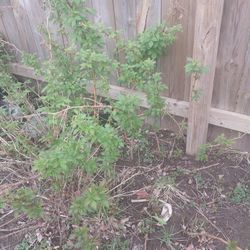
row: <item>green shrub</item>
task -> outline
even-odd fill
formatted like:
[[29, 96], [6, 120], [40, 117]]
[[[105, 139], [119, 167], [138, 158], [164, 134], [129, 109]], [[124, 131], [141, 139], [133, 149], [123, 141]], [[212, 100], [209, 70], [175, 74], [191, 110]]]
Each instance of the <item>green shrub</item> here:
[[24, 213], [28, 215], [31, 219], [34, 218], [38, 218], [42, 216], [43, 212], [42, 203], [41, 201], [30, 188], [21, 188], [16, 191], [10, 194], [8, 198], [9, 201], [14, 209], [16, 209], [18, 213]]
[[[66, 49], [55, 42], [48, 30], [44, 28], [44, 38], [49, 49], [49, 59], [41, 61], [33, 55], [23, 53], [23, 62], [34, 69], [36, 73], [42, 76], [46, 82], [41, 87], [41, 91], [30, 85], [17, 82], [8, 72], [4, 56], [0, 57], [0, 85], [8, 94], [8, 99], [17, 103], [22, 109], [23, 114], [28, 120], [38, 115], [39, 125], [36, 129], [44, 128], [42, 133], [37, 133], [36, 138], [31, 135], [27, 126], [36, 126], [34, 122], [25, 123], [20, 119], [15, 120], [6, 118], [0, 120], [1, 134], [5, 142], [0, 147], [16, 158], [32, 162], [32, 170], [37, 176], [37, 190], [22, 188], [10, 195], [7, 202], [20, 212], [27, 213], [31, 219], [42, 215], [42, 204], [35, 193], [43, 192], [46, 202], [51, 202], [55, 196], [60, 199], [68, 215], [68, 223], [71, 224], [76, 221], [79, 226], [84, 216], [92, 216], [106, 212], [109, 208], [109, 199], [105, 185], [114, 172], [114, 163], [119, 159], [121, 150], [124, 144], [123, 135], [139, 139], [144, 119], [149, 115], [156, 116], [161, 116], [165, 107], [160, 94], [164, 87], [161, 81], [161, 75], [156, 70], [156, 59], [172, 45], [180, 26], [168, 27], [162, 24], [139, 35], [138, 38], [124, 43], [117, 34], [100, 25], [94, 24], [87, 18], [94, 12], [83, 6], [84, 0], [46, 0], [51, 11], [52, 21], [57, 23], [63, 35], [69, 31], [70, 44]], [[146, 93], [149, 109], [145, 111], [139, 108], [139, 100], [131, 95], [121, 95], [116, 102], [108, 99], [108, 106], [97, 93], [108, 94], [110, 80], [115, 74], [120, 84]], [[94, 249], [92, 243], [88, 241], [88, 233], [86, 228], [80, 228], [75, 231], [76, 248], [85, 249]], [[104, 42], [107, 36], [111, 39], [115, 38], [118, 44], [114, 57], [110, 58], [104, 52]], [[108, 122], [104, 126], [100, 121], [99, 116], [100, 112], [108, 114], [114, 120], [114, 124]], [[119, 53], [123, 53], [125, 60], [119, 60]], [[91, 83], [92, 94], [88, 94], [87, 89]], [[44, 218], [49, 224], [54, 219]], [[59, 183], [56, 190], [52, 188]], [[77, 199], [75, 193], [79, 194]]]
[[88, 214], [99, 213], [103, 212], [109, 208], [109, 202], [107, 194], [106, 196], [106, 191], [104, 187], [93, 184], [82, 196], [77, 198], [72, 204], [70, 210], [70, 212], [73, 216], [75, 220], [80, 220], [81, 217]]

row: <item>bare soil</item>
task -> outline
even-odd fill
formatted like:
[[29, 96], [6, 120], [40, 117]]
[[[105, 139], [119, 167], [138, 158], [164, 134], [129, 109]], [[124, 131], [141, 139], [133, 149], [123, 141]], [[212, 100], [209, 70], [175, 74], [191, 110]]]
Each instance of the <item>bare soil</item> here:
[[[250, 248], [250, 193], [242, 192], [235, 193], [235, 188], [242, 186], [250, 188], [250, 166], [248, 155], [230, 150], [224, 151], [217, 149], [209, 153], [207, 162], [200, 162], [191, 157], [185, 155], [185, 142], [183, 138], [179, 139], [176, 135], [167, 131], [161, 131], [157, 133], [148, 132], [148, 145], [132, 143], [129, 148], [134, 147], [133, 151], [125, 149], [123, 158], [116, 164], [117, 176], [117, 181], [110, 194], [114, 204], [107, 219], [98, 222], [89, 220], [85, 222], [89, 227], [93, 237], [99, 236], [99, 249], [164, 250], [172, 249], [179, 250], [216, 250], [231, 249], [227, 244], [231, 241], [235, 241], [239, 249], [245, 250]], [[58, 236], [52, 228], [41, 228], [42, 222], [38, 221], [36, 225], [29, 222], [25, 216], [15, 217], [9, 208], [1, 209], [0, 218], [0, 249], [12, 249], [27, 235], [27, 231], [23, 232], [15, 229], [24, 228], [44, 238], [49, 237], [54, 246], [58, 245]], [[172, 207], [173, 212], [169, 220], [164, 225], [160, 219], [164, 202], [169, 203]], [[15, 176], [11, 176], [11, 171], [5, 168], [1, 173], [1, 191], [11, 180], [15, 183]], [[73, 225], [66, 225], [69, 231]], [[20, 233], [17, 240], [15, 232]], [[120, 239], [116, 243], [114, 239]]]

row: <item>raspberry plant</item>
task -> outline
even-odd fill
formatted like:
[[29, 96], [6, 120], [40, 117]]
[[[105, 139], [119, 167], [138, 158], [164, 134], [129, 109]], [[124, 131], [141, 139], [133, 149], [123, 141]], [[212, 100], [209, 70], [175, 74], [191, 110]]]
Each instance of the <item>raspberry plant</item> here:
[[[73, 238], [77, 242], [71, 249], [88, 249], [93, 249], [93, 245], [90, 241], [88, 230], [80, 225], [86, 216], [100, 216], [107, 213], [111, 205], [108, 193], [108, 184], [114, 175], [114, 164], [119, 159], [121, 151], [125, 142], [123, 138], [136, 138], [140, 136], [144, 118], [149, 115], [160, 116], [165, 107], [159, 93], [165, 88], [161, 81], [161, 75], [156, 70], [156, 61], [159, 56], [164, 53], [175, 40], [176, 34], [180, 29], [179, 25], [169, 28], [164, 24], [150, 29], [133, 40], [125, 42], [120, 39], [118, 34], [100, 25], [91, 23], [88, 17], [94, 12], [84, 6], [84, 0], [47, 0], [47, 7], [51, 9], [51, 14], [52, 21], [58, 24], [63, 35], [68, 33], [69, 41], [69, 46], [65, 48], [55, 42], [48, 30], [43, 29], [46, 43], [49, 50], [49, 59], [41, 61], [33, 55], [23, 53], [23, 62], [32, 67], [38, 75], [43, 76], [45, 83], [40, 91], [26, 83], [22, 84], [17, 82], [10, 76], [5, 67], [0, 77], [0, 87], [8, 93], [7, 98], [11, 99], [18, 95], [17, 102], [22, 108], [22, 116], [31, 119], [35, 116], [39, 116], [39, 127], [46, 128], [35, 139], [28, 133], [24, 133], [24, 121], [20, 118], [15, 120], [4, 117], [1, 122], [11, 124], [1, 134], [7, 144], [13, 146], [9, 153], [20, 159], [26, 157], [32, 160], [32, 172], [38, 176], [35, 181], [36, 185], [31, 186], [32, 191], [27, 187], [9, 194], [12, 199], [5, 198], [17, 211], [27, 213], [29, 217], [41, 216], [45, 208], [49, 223], [63, 219], [55, 208], [49, 203], [55, 200], [60, 200], [60, 211], [68, 220], [68, 224], [76, 223], [77, 227]], [[137, 97], [130, 95], [121, 95], [117, 101], [103, 100], [97, 93], [108, 93], [110, 78], [115, 75], [119, 83], [132, 89], [142, 91], [146, 93], [150, 107], [146, 112], [139, 108], [139, 101]], [[117, 41], [117, 47], [112, 58], [108, 57], [104, 49], [104, 41], [106, 36]], [[105, 124], [101, 123], [100, 116], [105, 113], [109, 116]], [[86, 89], [90, 84], [93, 91], [91, 96]], [[3, 58], [0, 65], [4, 67]], [[38, 196], [45, 199], [37, 200]], [[9, 134], [15, 135], [10, 139]]]

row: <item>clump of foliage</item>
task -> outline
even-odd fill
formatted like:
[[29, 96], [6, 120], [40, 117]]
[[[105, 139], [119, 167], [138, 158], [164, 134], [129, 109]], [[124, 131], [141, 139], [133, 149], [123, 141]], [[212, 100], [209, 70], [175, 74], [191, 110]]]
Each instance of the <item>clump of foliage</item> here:
[[237, 243], [234, 241], [229, 241], [227, 246], [226, 250], [235, 250], [240, 249], [237, 247]]
[[72, 204], [70, 209], [70, 213], [74, 216], [73, 217], [79, 220], [81, 219], [81, 217], [88, 214], [99, 213], [103, 212], [109, 208], [108, 196], [107, 196], [105, 188], [101, 186], [92, 185], [88, 190], [87, 189], [83, 195], [83, 196], [77, 198]]
[[44, 240], [43, 240], [40, 242], [35, 242], [36, 240], [36, 236], [30, 233], [31, 234], [26, 234], [25, 239], [20, 242], [15, 248], [14, 250], [27, 250], [33, 248], [31, 249], [42, 250], [51, 250], [54, 248], [50, 247], [50, 243]]
[[223, 147], [228, 147], [232, 146], [233, 142], [233, 140], [228, 138], [226, 138], [224, 134], [221, 134], [215, 138], [214, 143], [216, 145]]
[[208, 149], [209, 149], [211, 145], [209, 144], [202, 144], [199, 149], [198, 153], [196, 157], [196, 159], [202, 162], [204, 162], [208, 161]]
[[208, 156], [210, 152], [216, 149], [217, 151], [218, 149], [218, 153], [222, 152], [231, 147], [233, 143], [233, 140], [228, 138], [226, 138], [224, 134], [221, 134], [215, 138], [213, 142], [205, 144], [202, 144], [200, 147], [197, 155], [196, 158], [199, 161], [204, 162], [208, 161]]
[[131, 249], [131, 245], [129, 241], [121, 238], [119, 237], [115, 237], [117, 238], [114, 238], [111, 242], [106, 244], [103, 246], [102, 246], [101, 250], [114, 250], [118, 249], [123, 250], [127, 250]]
[[93, 241], [89, 237], [89, 231], [87, 227], [83, 226], [75, 229], [73, 233], [70, 237], [70, 243], [65, 246], [64, 249], [80, 249], [93, 250], [97, 249], [96, 246]]
[[[46, 128], [34, 139], [24, 128], [25, 122], [22, 118], [12, 119], [6, 117], [0, 121], [2, 129], [1, 137], [7, 143], [0, 147], [18, 159], [28, 159], [32, 164], [31, 172], [35, 175], [33, 189], [22, 188], [10, 195], [6, 201], [16, 209], [27, 214], [31, 218], [41, 216], [43, 208], [46, 204], [55, 199], [60, 200], [62, 205], [61, 209], [70, 224], [76, 223], [78, 227], [71, 237], [74, 242], [70, 249], [94, 249], [88, 229], [81, 226], [83, 219], [107, 213], [110, 206], [110, 199], [107, 185], [114, 174], [114, 164], [118, 159], [125, 143], [124, 138], [139, 138], [144, 120], [148, 115], [161, 116], [164, 106], [160, 94], [164, 87], [161, 81], [161, 75], [156, 70], [156, 59], [175, 41], [176, 33], [180, 30], [179, 26], [168, 28], [164, 23], [141, 34], [135, 39], [125, 43], [120, 41], [115, 54], [113, 58], [108, 57], [104, 49], [105, 36], [119, 40], [116, 33], [99, 25], [92, 23], [89, 18], [93, 11], [85, 7], [83, 0], [47, 0], [47, 6], [51, 8], [52, 20], [58, 24], [62, 33], [66, 34], [69, 29], [69, 46], [65, 48], [53, 41], [52, 35], [45, 29], [45, 41], [49, 49], [49, 58], [42, 62], [33, 55], [23, 53], [23, 62], [32, 67], [38, 75], [42, 75], [46, 83], [42, 87], [41, 91], [32, 86], [15, 81], [8, 72], [4, 57], [0, 61], [1, 72], [0, 79], [0, 87], [6, 91], [8, 101], [12, 100], [22, 108], [23, 116], [30, 120], [38, 116], [39, 127]], [[140, 100], [131, 95], [121, 95], [116, 102], [110, 100], [104, 102], [98, 93], [107, 94], [111, 77], [117, 75], [117, 81], [123, 85], [146, 93], [149, 106], [148, 110], [144, 111], [139, 108]], [[56, 219], [56, 211], [51, 208], [46, 211], [48, 224], [62, 219], [59, 215]], [[105, 124], [99, 120], [101, 113], [109, 114], [109, 118]], [[39, 195], [44, 198], [45, 204], [38, 200]], [[93, 94], [87, 93], [90, 85]], [[66, 243], [67, 239], [63, 238], [61, 242]]]
[[166, 88], [161, 82], [161, 78], [160, 73], [155, 71], [156, 65], [156, 60], [175, 40], [176, 33], [181, 30], [180, 26], [175, 26], [169, 29], [163, 24], [151, 29], [146, 32], [139, 35], [137, 39], [125, 43], [121, 43], [118, 49], [119, 49], [125, 58], [125, 62], [119, 65], [118, 76], [118, 80], [121, 84], [136, 90], [144, 91], [147, 95], [149, 104], [151, 108], [149, 111], [150, 115], [159, 116], [164, 106], [163, 100], [160, 97], [160, 93]]
[[206, 73], [208, 72], [208, 68], [207, 66], [203, 66], [200, 62], [192, 58], [187, 58], [187, 61], [185, 66], [185, 70], [186, 74], [190, 75], [194, 74], [195, 79], [197, 79], [199, 78], [201, 74]]
[[173, 234], [165, 229], [162, 229], [161, 231], [162, 237], [161, 235], [160, 241], [162, 245], [169, 246], [170, 248], [174, 248], [173, 245], [172, 240], [173, 242]]
[[232, 193], [231, 194], [230, 198], [232, 202], [237, 204], [247, 202], [249, 203], [250, 201], [250, 189], [248, 187], [244, 185], [239, 183], [234, 189]]
[[37, 218], [41, 217], [43, 212], [42, 203], [41, 201], [30, 188], [20, 188], [15, 192], [10, 194], [8, 198], [14, 209], [19, 213], [25, 213], [31, 218]]
[[[193, 75], [195, 80], [199, 79], [201, 75], [208, 72], [208, 68], [207, 66], [203, 66], [201, 63], [196, 60], [192, 58], [187, 58], [187, 62], [184, 68], [187, 75]], [[197, 89], [193, 88], [192, 91], [191, 100], [195, 102], [198, 102], [200, 99], [203, 93], [203, 91], [201, 88]]]

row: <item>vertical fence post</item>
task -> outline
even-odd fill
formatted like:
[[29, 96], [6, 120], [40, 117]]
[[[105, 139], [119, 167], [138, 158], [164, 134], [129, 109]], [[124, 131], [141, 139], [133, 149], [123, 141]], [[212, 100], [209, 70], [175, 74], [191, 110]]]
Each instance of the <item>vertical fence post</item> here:
[[[224, 0], [199, 0], [197, 3], [195, 25], [194, 43], [193, 52], [193, 58], [203, 65], [208, 67], [208, 73], [201, 74], [198, 78], [193, 75], [191, 79], [190, 98], [190, 102], [188, 118], [187, 142], [186, 149], [186, 154], [195, 155], [198, 151], [200, 146], [205, 143], [207, 139], [208, 121], [212, 97], [214, 79], [217, 57], [222, 16], [223, 12]], [[197, 98], [193, 98], [196, 92]]]

